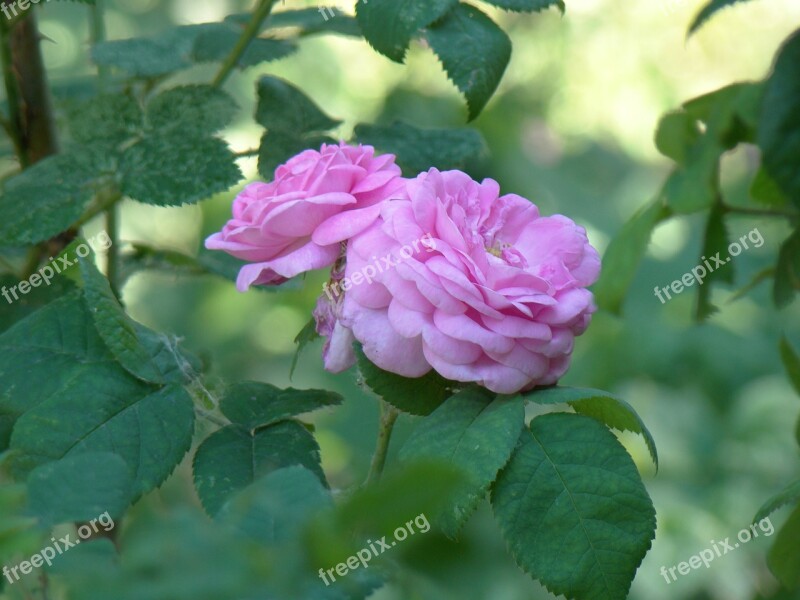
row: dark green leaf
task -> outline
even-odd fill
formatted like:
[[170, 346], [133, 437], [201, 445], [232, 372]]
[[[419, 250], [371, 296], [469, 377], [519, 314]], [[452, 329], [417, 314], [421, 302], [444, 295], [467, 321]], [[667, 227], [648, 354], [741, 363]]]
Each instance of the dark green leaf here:
[[709, 272], [702, 283], [698, 283], [697, 303], [695, 316], [698, 321], [703, 321], [718, 310], [710, 301], [713, 284], [718, 281], [726, 282], [730, 284], [734, 283], [735, 271], [731, 259], [728, 255], [729, 237], [724, 220], [725, 212], [720, 203], [716, 203], [710, 211], [705, 230], [702, 252], [698, 264], [703, 264], [706, 259], [710, 260], [715, 256], [727, 263]]
[[459, 4], [426, 31], [425, 38], [439, 58], [448, 76], [465, 96], [469, 109], [469, 120], [473, 119], [479, 115], [497, 88], [511, 56], [511, 42], [507, 35], [487, 16], [476, 8], [466, 4]]
[[654, 439], [634, 408], [624, 400], [610, 393], [600, 390], [585, 388], [559, 387], [552, 387], [531, 392], [524, 395], [526, 400], [540, 404], [566, 403], [570, 405], [577, 413], [594, 418], [612, 428], [621, 431], [630, 431], [642, 435], [654, 463], [658, 468], [658, 457]]
[[737, 3], [748, 0], [710, 0], [700, 11], [693, 21], [689, 29], [689, 36], [703, 25], [717, 12], [722, 9]]
[[800, 112], [796, 109], [800, 101], [800, 35], [798, 31], [783, 45], [777, 57], [772, 75], [768, 78], [762, 104], [758, 130], [758, 143], [762, 150], [764, 167], [795, 205], [800, 208]]
[[[221, 27], [217, 29], [205, 31], [200, 34], [195, 41], [192, 56], [193, 60], [199, 63], [219, 61], [225, 60], [232, 52], [241, 35], [242, 31], [234, 27]], [[238, 67], [242, 69], [262, 63], [281, 59], [294, 53], [297, 49], [296, 45], [291, 41], [274, 39], [256, 38], [251, 40], [247, 48], [237, 63]]]
[[96, 362], [81, 379], [60, 383], [59, 393], [44, 400], [21, 416], [14, 427], [10, 447], [18, 452], [11, 463], [18, 477], [45, 463], [89, 452], [113, 452], [125, 459], [134, 477], [132, 492], [137, 497], [159, 486], [181, 460], [190, 447], [194, 426], [194, 413], [192, 400], [181, 386], [170, 385], [159, 388], [137, 381], [116, 365]]
[[621, 312], [623, 301], [641, 260], [646, 252], [651, 235], [657, 224], [670, 216], [670, 210], [661, 201], [657, 200], [639, 210], [612, 241], [605, 252], [601, 277], [594, 289], [596, 299], [599, 306], [604, 309], [617, 314]]
[[458, 4], [458, 0], [359, 0], [356, 5], [357, 19], [365, 38], [374, 49], [397, 62], [403, 62], [411, 40], [423, 29], [447, 13]]
[[795, 504], [800, 502], [800, 480], [792, 483], [764, 503], [754, 518], [753, 523], [758, 522], [766, 518], [780, 508], [787, 504]]
[[454, 395], [418, 424], [401, 449], [400, 458], [405, 461], [438, 459], [448, 462], [465, 473], [467, 479], [458, 491], [453, 503], [449, 505], [437, 520], [447, 535], [454, 538], [483, 498], [500, 470], [507, 462], [516, 444], [525, 419], [524, 404], [520, 398], [492, 400], [491, 394], [479, 389], [468, 389]]
[[798, 229], [781, 245], [774, 277], [773, 297], [776, 306], [783, 307], [791, 302], [795, 294], [800, 288], [800, 229]]
[[365, 383], [373, 392], [396, 408], [404, 412], [416, 415], [427, 415], [431, 413], [453, 394], [452, 382], [445, 379], [433, 370], [420, 378], [407, 378], [384, 371], [378, 367], [367, 358], [360, 347], [355, 348], [358, 361], [358, 369]]
[[225, 142], [217, 138], [193, 136], [181, 131], [173, 131], [165, 134], [157, 134], [146, 138], [128, 149], [122, 158], [122, 190], [127, 196], [144, 203], [162, 206], [170, 206], [194, 203], [227, 190], [241, 180], [242, 176], [233, 154]]
[[86, 522], [106, 514], [112, 519], [120, 517], [132, 500], [132, 480], [128, 465], [119, 455], [108, 452], [91, 452], [76, 455], [43, 465], [33, 470], [28, 479], [30, 507], [36, 516], [47, 526], [73, 521]]
[[314, 473], [320, 481], [326, 482], [320, 464], [319, 448], [313, 436], [300, 424], [295, 421], [284, 421], [257, 430], [253, 433], [233, 424], [210, 435], [199, 447], [194, 459], [194, 480], [196, 489], [204, 507], [211, 516], [216, 515], [224, 504], [233, 495], [266, 474], [293, 465], [302, 465]]
[[135, 99], [127, 94], [115, 94], [95, 97], [87, 101], [76, 105], [69, 112], [68, 120], [70, 131], [74, 140], [81, 143], [90, 144], [101, 144], [106, 147], [113, 149], [139, 132], [142, 125], [142, 111]]
[[228, 389], [220, 404], [220, 409], [231, 421], [249, 430], [262, 426], [272, 424], [290, 417], [341, 404], [344, 399], [339, 394], [323, 390], [297, 390], [292, 388], [280, 389], [267, 383], [253, 382], [238, 382]]
[[494, 5], [507, 10], [527, 12], [541, 11], [556, 6], [563, 14], [565, 10], [565, 5], [563, 0], [485, 0], [490, 4]]
[[321, 7], [293, 10], [288, 10], [272, 13], [266, 22], [267, 29], [293, 27], [299, 29], [298, 36], [330, 33], [356, 37], [361, 37], [362, 34], [356, 19], [343, 13], [336, 7]]
[[316, 104], [297, 87], [279, 78], [270, 76], [264, 76], [257, 83], [258, 103], [255, 117], [257, 122], [271, 131], [281, 131], [298, 137], [306, 133], [326, 131], [338, 125], [340, 121], [330, 118], [319, 109]]
[[514, 454], [494, 485], [491, 501], [502, 532], [518, 563], [553, 593], [571, 598], [591, 598], [597, 600], [624, 600], [638, 567], [649, 548], [655, 532], [655, 511], [632, 461], [612, 433], [594, 419], [580, 415], [554, 413], [534, 419], [529, 430], [524, 430]]
[[93, 193], [92, 182], [99, 177], [98, 155], [90, 149], [84, 150], [73, 149], [66, 153], [45, 158], [20, 174], [8, 179], [0, 199], [0, 246], [27, 245], [48, 239], [69, 228], [82, 214]]
[[319, 150], [322, 144], [335, 144], [336, 140], [324, 135], [310, 135], [304, 136], [276, 129], [266, 132], [261, 139], [258, 158], [258, 171], [266, 181], [271, 181], [278, 166], [284, 163], [292, 157], [306, 149], [312, 149]]
[[797, 393], [800, 394], [800, 356], [791, 345], [785, 336], [780, 340], [780, 351], [782, 360], [790, 381]]
[[375, 146], [379, 151], [396, 154], [398, 165], [407, 173], [427, 172], [432, 166], [442, 170], [463, 169], [469, 161], [477, 159], [485, 152], [486, 146], [481, 134], [476, 130], [467, 128], [451, 129], [420, 129], [398, 120], [389, 125], [358, 124], [355, 129], [355, 136], [358, 142]]
[[228, 125], [233, 118], [238, 108], [232, 97], [223, 91], [206, 85], [187, 85], [170, 89], [158, 95], [147, 104], [146, 113], [148, 124], [153, 130], [164, 133], [174, 129], [184, 129], [191, 134], [212, 134]]
[[768, 554], [767, 559], [769, 567], [772, 572], [785, 588], [793, 590], [800, 586], [800, 546], [797, 542], [800, 537], [800, 507], [797, 507], [779, 531]]

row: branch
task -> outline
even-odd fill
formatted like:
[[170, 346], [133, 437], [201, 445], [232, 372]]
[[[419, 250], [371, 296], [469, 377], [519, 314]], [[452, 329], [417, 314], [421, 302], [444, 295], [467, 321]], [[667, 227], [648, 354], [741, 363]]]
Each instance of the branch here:
[[235, 67], [253, 39], [257, 36], [263, 22], [269, 15], [276, 0], [260, 0], [259, 4], [254, 12], [252, 17], [242, 33], [230, 55], [226, 59], [212, 84], [215, 87], [220, 87], [225, 81]]

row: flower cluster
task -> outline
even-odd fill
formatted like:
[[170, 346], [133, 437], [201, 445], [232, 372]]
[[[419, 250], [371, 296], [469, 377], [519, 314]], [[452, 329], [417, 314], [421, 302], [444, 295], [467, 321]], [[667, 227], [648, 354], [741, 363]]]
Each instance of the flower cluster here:
[[[375, 155], [373, 147], [339, 144], [302, 152], [277, 169], [273, 183], [251, 183], [233, 202], [233, 218], [206, 242], [207, 248], [223, 250], [250, 263], [241, 269], [237, 285], [242, 292], [252, 285], [277, 284], [308, 270], [332, 267], [330, 286], [345, 293], [321, 294], [314, 312], [318, 332], [327, 338], [323, 356], [326, 369], [337, 373], [355, 364], [354, 341], [360, 342], [367, 357], [382, 369], [407, 377], [420, 377], [432, 369], [452, 381], [475, 382], [497, 393], [508, 393], [556, 383], [568, 367], [575, 337], [586, 329], [595, 308], [589, 287], [598, 277], [601, 262], [584, 229], [562, 215], [543, 217], [531, 201], [513, 194], [500, 195], [499, 185], [490, 178], [478, 183], [463, 172], [432, 169], [411, 179], [404, 178], [392, 155]], [[383, 262], [392, 268], [378, 268]]]

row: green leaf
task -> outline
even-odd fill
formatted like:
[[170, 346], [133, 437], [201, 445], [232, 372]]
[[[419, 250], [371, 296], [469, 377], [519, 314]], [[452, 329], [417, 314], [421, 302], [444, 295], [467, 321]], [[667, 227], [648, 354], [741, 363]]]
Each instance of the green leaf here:
[[757, 203], [768, 206], [775, 207], [782, 207], [787, 205], [788, 201], [787, 197], [775, 181], [769, 174], [763, 166], [759, 168], [754, 177], [749, 191], [750, 197]]
[[30, 508], [46, 527], [67, 522], [87, 522], [107, 513], [111, 519], [118, 519], [132, 500], [131, 488], [132, 480], [128, 465], [119, 455], [109, 452], [90, 452], [76, 455], [40, 466], [32, 471], [28, 479]]
[[591, 598], [595, 600], [625, 600], [637, 569], [650, 546], [655, 532], [655, 511], [631, 459], [612, 433], [594, 419], [580, 415], [553, 413], [536, 418], [522, 434], [515, 452], [493, 487], [492, 504], [502, 532], [518, 564], [553, 593], [571, 598]]
[[235, 496], [224, 508], [219, 516], [221, 521], [266, 544], [292, 541], [298, 538], [311, 517], [320, 511], [331, 508], [333, 504], [330, 493], [320, 482], [318, 476], [302, 466], [289, 466], [276, 470], [261, 478]]
[[303, 136], [277, 129], [266, 132], [261, 139], [258, 158], [258, 169], [261, 176], [267, 181], [271, 181], [278, 166], [284, 163], [297, 154], [307, 149], [318, 149], [324, 144], [337, 144], [336, 140], [327, 136], [319, 135], [311, 135]]
[[194, 203], [227, 190], [241, 180], [243, 176], [235, 160], [235, 156], [224, 141], [216, 138], [190, 135], [182, 131], [171, 131], [150, 136], [127, 149], [122, 159], [122, 190], [127, 196], [144, 203], [162, 206], [172, 206]]
[[464, 169], [468, 162], [478, 159], [486, 150], [485, 142], [479, 131], [469, 128], [447, 129], [420, 129], [401, 121], [396, 121], [389, 125], [358, 124], [355, 128], [355, 136], [358, 142], [375, 146], [381, 152], [396, 154], [398, 165], [407, 173], [427, 172], [432, 166], [441, 170]]
[[430, 27], [425, 34], [425, 38], [439, 58], [448, 76], [465, 96], [469, 109], [469, 120], [476, 118], [483, 109], [497, 88], [511, 56], [511, 42], [507, 35], [487, 16], [476, 8], [466, 4], [459, 4], [442, 19]]
[[[242, 30], [234, 27], [221, 27], [200, 33], [195, 41], [193, 48], [192, 59], [199, 63], [221, 61], [225, 60], [232, 52], [242, 34]], [[281, 59], [296, 52], [297, 47], [291, 40], [267, 39], [258, 37], [250, 41], [247, 48], [237, 62], [237, 66], [242, 69], [265, 62], [269, 62]]]
[[[267, 28], [271, 29], [292, 27], [300, 30], [296, 33], [301, 37], [309, 35], [330, 33], [356, 37], [361, 37], [362, 33], [356, 19], [343, 13], [336, 7], [317, 7], [308, 9], [288, 10], [271, 13], [265, 24]], [[325, 14], [329, 15], [333, 14], [335, 17], [323, 18]], [[249, 19], [249, 15], [241, 15], [243, 16]]]
[[143, 381], [154, 383], [165, 383], [165, 378], [153, 361], [150, 353], [143, 347], [136, 330], [134, 322], [128, 317], [114, 295], [107, 279], [95, 268], [91, 253], [87, 258], [78, 260], [83, 281], [83, 296], [96, 328], [106, 345], [117, 360], [126, 370]]
[[779, 51], [772, 74], [767, 80], [758, 127], [758, 144], [762, 151], [764, 167], [795, 205], [800, 208], [800, 113], [796, 110], [800, 99], [800, 32], [796, 32], [788, 40]]
[[255, 118], [257, 122], [272, 132], [279, 131], [299, 137], [301, 134], [326, 131], [338, 125], [340, 121], [332, 119], [322, 112], [316, 104], [298, 88], [284, 80], [270, 76], [263, 76], [257, 83], [258, 101]]
[[437, 520], [446, 534], [451, 537], [455, 536], [486, 494], [501, 468], [506, 464], [515, 446], [525, 419], [524, 404], [520, 398], [492, 400], [491, 395], [480, 389], [468, 389], [454, 395], [418, 424], [400, 451], [400, 457], [403, 461], [443, 459], [464, 472], [467, 478], [459, 490], [453, 504], [449, 505]]
[[159, 94], [147, 104], [146, 115], [149, 126], [155, 131], [163, 133], [176, 129], [184, 129], [190, 134], [212, 134], [225, 127], [230, 123], [239, 108], [232, 97], [225, 92], [207, 85], [186, 85], [173, 88]]
[[797, 229], [780, 247], [777, 266], [774, 276], [774, 283], [773, 294], [774, 302], [777, 307], [782, 307], [789, 304], [800, 287], [800, 229]]
[[110, 149], [115, 149], [121, 144], [135, 135], [140, 131], [142, 124], [142, 111], [138, 103], [130, 94], [101, 95], [76, 105], [68, 112], [68, 123], [73, 140], [85, 144], [99, 144]]
[[226, 501], [236, 493], [266, 474], [291, 465], [302, 465], [314, 473], [320, 481], [326, 482], [320, 464], [319, 448], [312, 434], [296, 421], [283, 421], [257, 430], [253, 433], [239, 426], [231, 425], [219, 430], [207, 438], [198, 449], [193, 462], [195, 486], [204, 508], [212, 516], [218, 513]]
[[710, 208], [714, 203], [720, 192], [718, 180], [719, 174], [719, 161], [725, 149], [722, 143], [714, 138], [709, 134], [702, 136], [689, 148], [683, 163], [678, 165], [673, 171], [666, 182], [662, 192], [668, 206], [677, 214], [686, 214], [696, 212]]
[[374, 49], [394, 61], [402, 63], [411, 41], [421, 30], [440, 18], [458, 5], [458, 0], [359, 0], [356, 5], [357, 19], [365, 38]]
[[124, 372], [115, 365], [114, 359], [95, 330], [93, 323], [78, 293], [73, 292], [50, 304], [22, 320], [0, 335], [0, 451], [8, 446], [12, 425], [20, 415], [44, 402], [62, 395], [68, 387], [84, 385], [89, 390], [98, 373], [106, 370]]
[[452, 382], [445, 379], [433, 370], [418, 378], [408, 378], [384, 371], [378, 367], [368, 359], [361, 348], [355, 347], [358, 363], [358, 369], [366, 384], [373, 392], [396, 408], [406, 413], [425, 416], [431, 413], [453, 394]]
[[759, 522], [769, 516], [774, 512], [785, 505], [790, 504], [795, 504], [800, 502], [800, 479], [789, 485], [762, 505], [753, 520], [753, 523]]
[[587, 388], [557, 387], [552, 387], [530, 392], [524, 395], [526, 400], [540, 404], [548, 404], [565, 403], [571, 406], [577, 413], [591, 417], [612, 428], [621, 431], [629, 431], [641, 435], [647, 446], [654, 464], [658, 467], [658, 456], [654, 439], [634, 408], [624, 400], [605, 391]]
[[669, 217], [671, 212], [660, 199], [639, 210], [622, 228], [618, 235], [612, 240], [603, 257], [603, 268], [600, 279], [594, 289], [596, 301], [601, 308], [616, 314], [620, 314], [625, 296], [647, 248], [651, 235], [657, 224]]
[[565, 10], [565, 5], [563, 0], [484, 0], [488, 3], [507, 10], [523, 12], [538, 12], [556, 6], [563, 14]]
[[779, 531], [767, 556], [767, 563], [772, 572], [785, 588], [793, 590], [800, 586], [800, 546], [797, 542], [800, 537], [800, 507], [797, 507]]
[[668, 113], [661, 118], [655, 136], [655, 144], [660, 153], [683, 165], [687, 158], [688, 151], [697, 140], [700, 134], [696, 121], [685, 111], [681, 110]]
[[93, 193], [92, 184], [99, 176], [97, 156], [92, 150], [72, 149], [67, 153], [47, 157], [21, 173], [7, 180], [5, 188], [0, 196], [0, 246], [29, 245], [48, 239], [69, 228], [82, 214]]
[[690, 26], [688, 34], [690, 35], [697, 31], [701, 27], [717, 12], [722, 9], [737, 3], [748, 0], [710, 0], [701, 10], [695, 18]]
[[281, 389], [267, 383], [253, 382], [238, 382], [228, 389], [220, 404], [221, 412], [233, 422], [249, 430], [323, 408], [339, 405], [343, 402], [342, 396], [334, 392], [311, 389], [307, 390]]
[[135, 380], [118, 366], [100, 363], [92, 366], [85, 377], [62, 384], [57, 395], [51, 396], [26, 412], [18, 419], [11, 437], [11, 448], [19, 453], [12, 458], [12, 471], [19, 477], [45, 463], [91, 452], [115, 452], [125, 460], [134, 478], [132, 492], [137, 497], [159, 486], [181, 460], [190, 447], [194, 428], [194, 413], [192, 400], [181, 386], [169, 385], [159, 388]]
[[785, 336], [782, 336], [780, 343], [780, 352], [783, 364], [787, 372], [790, 381], [796, 392], [800, 395], [800, 356], [791, 345]]
[[710, 259], [717, 255], [727, 263], [708, 273], [704, 281], [698, 284], [697, 302], [695, 315], [697, 320], [701, 322], [719, 310], [710, 301], [713, 284], [718, 281], [726, 282], [732, 285], [735, 277], [735, 271], [730, 257], [724, 258], [728, 253], [729, 237], [724, 220], [725, 211], [720, 203], [716, 203], [710, 211], [706, 226], [702, 251], [698, 264], [702, 263], [706, 258]]
[[312, 342], [321, 337], [316, 329], [316, 320], [313, 316], [295, 337], [294, 342], [297, 346], [296, 350], [293, 357], [289, 377], [291, 379], [296, 368], [300, 354], [305, 347]]

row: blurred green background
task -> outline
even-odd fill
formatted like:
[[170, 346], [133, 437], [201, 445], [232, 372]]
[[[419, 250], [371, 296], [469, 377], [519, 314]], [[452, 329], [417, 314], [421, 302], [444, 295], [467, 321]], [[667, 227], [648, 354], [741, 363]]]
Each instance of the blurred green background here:
[[[598, 312], [588, 332], [578, 341], [572, 368], [562, 383], [613, 390], [634, 404], [655, 436], [662, 462], [657, 476], [639, 439], [622, 437], [643, 473], [658, 513], [657, 537], [633, 584], [632, 599], [740, 599], [771, 598], [776, 586], [764, 563], [770, 539], [761, 537], [669, 585], [658, 572], [745, 528], [761, 503], [800, 472], [793, 432], [800, 406], [781, 369], [776, 345], [782, 332], [800, 346], [800, 307], [797, 302], [779, 313], [771, 306], [767, 285], [730, 304], [731, 288], [714, 291], [722, 311], [700, 327], [692, 323], [693, 289], [662, 306], [652, 288], [667, 285], [699, 262], [702, 222], [686, 217], [658, 228], [626, 303], [624, 319]], [[800, 22], [800, 4], [795, 0], [763, 0], [725, 11], [688, 41], [686, 27], [703, 2], [696, 0], [650, 0], [638, 4], [606, 0], [574, 0], [563, 18], [556, 11], [533, 16], [492, 13], [514, 39], [514, 55], [498, 94], [474, 125], [488, 141], [486, 157], [469, 169], [474, 176], [495, 178], [504, 190], [532, 198], [544, 214], [565, 213], [584, 226], [601, 252], [633, 211], [655, 195], [668, 169], [651, 142], [659, 116], [687, 99], [738, 80], [765, 76], [778, 45]], [[291, 382], [289, 376], [295, 336], [308, 319], [326, 274], [311, 274], [294, 291], [238, 293], [229, 281], [148, 273], [131, 278], [123, 292], [132, 316], [152, 328], [177, 334], [210, 364], [214, 376], [229, 381], [252, 379], [283, 386], [332, 388], [346, 395], [346, 405], [315, 419], [324, 465], [334, 487], [362, 481], [374, 442], [378, 404], [359, 388], [352, 373], [333, 376], [322, 371], [319, 342], [305, 349]], [[264, 73], [277, 74], [302, 87], [326, 112], [344, 121], [338, 133], [347, 140], [357, 122], [383, 122], [399, 117], [419, 126], [461, 126], [467, 116], [463, 103], [429, 51], [415, 44], [404, 67], [379, 56], [360, 39], [327, 37], [306, 39], [296, 55], [234, 75], [227, 87], [243, 107], [238, 120], [224, 135], [238, 152], [257, 147], [261, 129], [252, 120], [255, 80]], [[520, 600], [551, 597], [517, 568], [507, 553], [487, 507], [470, 522], [459, 546], [434, 537], [410, 557], [414, 574], [372, 596], [375, 600], [424, 599]], [[169, 210], [130, 203], [123, 207], [121, 239], [192, 253], [228, 218], [234, 190], [197, 206]], [[169, 25], [213, 21], [251, 7], [243, 0], [109, 0], [107, 14], [109, 40], [158, 32]], [[84, 12], [69, 3], [50, 3], [39, 13], [46, 60], [56, 94], [93, 70], [87, 59], [88, 31]], [[737, 217], [730, 229], [735, 239], [757, 226], [766, 243], [735, 258], [738, 287], [773, 260], [788, 231], [781, 223]], [[723, 177], [732, 200], [743, 195], [758, 158], [745, 150], [725, 157]], [[182, 465], [180, 475], [144, 501], [153, 505], [179, 505], [191, 492], [189, 464]], [[183, 81], [208, 81], [214, 69], [199, 67], [180, 76]], [[398, 448], [414, 422], [403, 416], [392, 449]], [[249, 180], [256, 178], [255, 158], [240, 161]], [[300, 8], [313, 3], [287, 0], [281, 8]], [[787, 513], [772, 515], [776, 530]], [[352, 13], [352, 1], [340, 8]]]

